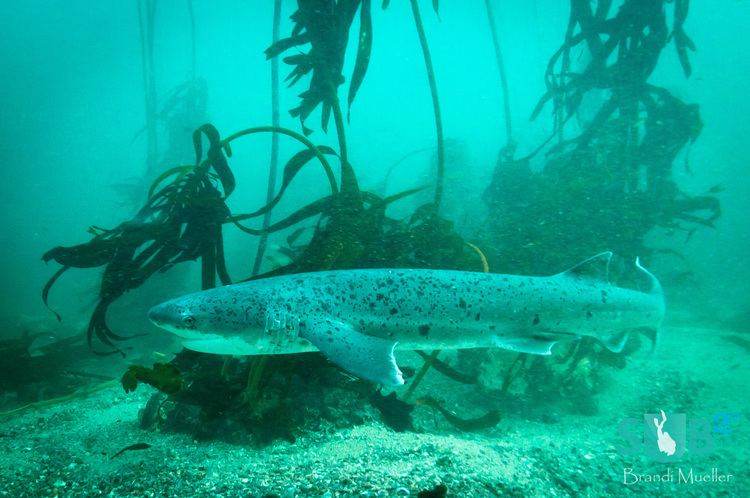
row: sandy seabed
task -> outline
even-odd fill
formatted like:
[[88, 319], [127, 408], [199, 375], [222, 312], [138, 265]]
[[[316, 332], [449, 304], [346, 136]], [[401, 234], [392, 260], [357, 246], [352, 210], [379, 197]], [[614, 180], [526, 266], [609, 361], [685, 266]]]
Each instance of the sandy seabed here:
[[[521, 496], [750, 496], [750, 396], [746, 395], [750, 371], [745, 350], [722, 338], [731, 332], [704, 328], [665, 327], [655, 352], [634, 355], [625, 369], [617, 372], [599, 398], [599, 412], [590, 416], [560, 415], [551, 423], [526, 420], [522, 415], [505, 416], [497, 427], [480, 433], [458, 433], [445, 423], [417, 432], [394, 433], [374, 416], [354, 428], [338, 429], [331, 427], [299, 435], [294, 443], [278, 441], [260, 449], [218, 441], [197, 441], [187, 434], [140, 430], [136, 416], [153, 392], [142, 387], [127, 396], [118, 385], [85, 397], [0, 419], [0, 496], [21, 497], [67, 496], [160, 497], [252, 497], [417, 496], [419, 492], [444, 483], [450, 497]], [[679, 462], [668, 464], [655, 462], [643, 455], [623, 456], [619, 450], [618, 425], [625, 419], [661, 409], [710, 420], [731, 415], [731, 421], [712, 434], [714, 448], [706, 455], [685, 454]], [[151, 446], [111, 457], [121, 449], [139, 442]]]

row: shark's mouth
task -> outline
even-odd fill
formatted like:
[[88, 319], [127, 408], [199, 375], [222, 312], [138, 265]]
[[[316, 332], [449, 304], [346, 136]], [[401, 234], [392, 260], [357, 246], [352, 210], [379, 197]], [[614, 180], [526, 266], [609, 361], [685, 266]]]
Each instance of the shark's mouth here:
[[236, 336], [222, 336], [214, 334], [199, 334], [191, 338], [186, 338], [181, 342], [184, 348], [201, 353], [227, 355], [253, 355], [262, 354], [262, 351], [257, 347]]

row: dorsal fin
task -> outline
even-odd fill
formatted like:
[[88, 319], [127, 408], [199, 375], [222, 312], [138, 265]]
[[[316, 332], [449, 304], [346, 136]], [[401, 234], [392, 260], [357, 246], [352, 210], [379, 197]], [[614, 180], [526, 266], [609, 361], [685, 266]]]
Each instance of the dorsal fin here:
[[609, 282], [609, 266], [613, 253], [610, 251], [606, 251], [587, 259], [563, 272], [559, 273], [558, 276], [598, 280]]

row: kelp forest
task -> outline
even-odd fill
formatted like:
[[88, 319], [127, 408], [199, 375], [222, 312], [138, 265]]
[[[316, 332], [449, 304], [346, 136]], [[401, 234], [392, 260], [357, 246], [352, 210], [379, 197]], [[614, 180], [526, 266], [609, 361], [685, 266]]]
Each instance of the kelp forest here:
[[[690, 0], [571, 0], [563, 38], [539, 74], [547, 88], [534, 108], [521, 110], [533, 121], [547, 121], [552, 132], [541, 143], [518, 143], [511, 118], [514, 101], [496, 18], [503, 3], [484, 1], [497, 78], [503, 101], [497, 103], [498, 121], [506, 131], [496, 142], [497, 157], [487, 184], [474, 196], [482, 214], [467, 229], [444, 204], [444, 193], [456, 179], [446, 174], [449, 142], [444, 135], [439, 92], [448, 91], [437, 78], [423, 17], [442, 15], [439, 1], [408, 0], [415, 38], [423, 57], [424, 93], [430, 97], [434, 120], [422, 124], [435, 132], [430, 183], [390, 194], [362, 187], [357, 173], [377, 166], [352, 162], [347, 137], [350, 116], [356, 114], [380, 28], [372, 19], [372, 9], [384, 9], [383, 25], [392, 14], [388, 0], [298, 0], [290, 32], [281, 32], [282, 1], [274, 0], [273, 39], [256, 51], [264, 53], [270, 70], [272, 114], [266, 122], [249, 122], [244, 130], [223, 130], [205, 120], [208, 89], [197, 68], [195, 29], [200, 23], [189, 0], [192, 65], [188, 79], [162, 96], [158, 95], [154, 59], [158, 0], [137, 1], [146, 121], [136, 138], [146, 141], [145, 174], [132, 180], [137, 213], [113, 227], [92, 226], [80, 245], [51, 247], [43, 256], [53, 273], [41, 295], [60, 320], [66, 312], [54, 306], [55, 283], [80, 269], [101, 269], [98, 295], [83, 336], [47, 344], [40, 355], [29, 355], [33, 334], [0, 344], [4, 369], [29, 375], [0, 375], [10, 391], [73, 367], [65, 363], [71, 349], [129, 362], [129, 350], [146, 332], [109, 324], [108, 309], [127, 293], [136, 293], [150, 278], [178, 267], [199, 265], [202, 289], [287, 274], [354, 268], [423, 268], [534, 275], [554, 274], [606, 249], [617, 254], [612, 277], [632, 286], [623, 268], [634, 259], [677, 258], [696, 230], [712, 228], [721, 211], [714, 189], [698, 196], [684, 193], [673, 178], [674, 168], [701, 168], [688, 162], [690, 146], [700, 138], [702, 126], [699, 103], [686, 102], [650, 81], [662, 60], [676, 57], [687, 79], [691, 76], [690, 54], [697, 48], [684, 28]], [[140, 416], [141, 426], [262, 445], [278, 439], [293, 441], [300, 430], [361, 424], [375, 416], [397, 431], [479, 430], [494, 426], [509, 412], [550, 422], [549, 403], [560, 413], [589, 414], [597, 412], [597, 396], [612, 369], [626, 369], [630, 353], [653, 346], [648, 336], [632, 336], [622, 354], [613, 354], [590, 337], [558, 346], [550, 357], [501, 350], [421, 351], [405, 354], [406, 387], [393, 391], [348, 376], [317, 353], [270, 356], [223, 357], [186, 351], [150, 364], [129, 364], [119, 379], [73, 377], [52, 396], [29, 399], [31, 405], [50, 403], [119, 382], [125, 391], [156, 388]], [[267, 183], [265, 202], [252, 212], [234, 212], [228, 202], [248, 187], [234, 177], [236, 144], [260, 140], [271, 143], [270, 162], [243, 158]], [[316, 170], [326, 194], [281, 216], [278, 208], [303, 171]], [[244, 255], [254, 270], [248, 274], [230, 274], [224, 237], [230, 231], [242, 234], [254, 250]], [[270, 265], [269, 240], [279, 240], [284, 262]], [[298, 97], [292, 109], [280, 109], [280, 96], [286, 91]], [[456, 389], [433, 389], [426, 377], [441, 379]], [[283, 111], [297, 120], [296, 128], [279, 126]], [[410, 206], [408, 216], [390, 216], [390, 206]], [[667, 243], [653, 246], [647, 237], [658, 230]], [[296, 148], [287, 158], [279, 152], [282, 141]], [[335, 147], [316, 143], [320, 136], [335, 137]], [[353, 69], [344, 64], [347, 54], [353, 55]]]

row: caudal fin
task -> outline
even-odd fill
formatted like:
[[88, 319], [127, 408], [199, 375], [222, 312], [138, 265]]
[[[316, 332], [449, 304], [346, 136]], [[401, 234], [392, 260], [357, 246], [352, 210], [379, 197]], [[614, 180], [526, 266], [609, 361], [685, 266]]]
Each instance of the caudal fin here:
[[640, 260], [639, 257], [636, 257], [635, 264], [636, 267], [647, 276], [651, 284], [651, 288], [648, 292], [649, 294], [661, 296], [663, 297], [663, 290], [661, 285], [657, 278], [640, 264]]
[[[640, 259], [636, 256], [635, 266], [643, 273], [647, 276], [651, 284], [651, 288], [646, 292], [650, 295], [659, 301], [659, 312], [662, 318], [663, 318], [665, 308], [663, 288], [657, 278], [640, 264]], [[661, 319], [657, 326], [645, 328], [639, 331], [651, 340], [651, 352], [653, 353], [657, 347], [658, 337], [658, 329], [661, 324]]]

